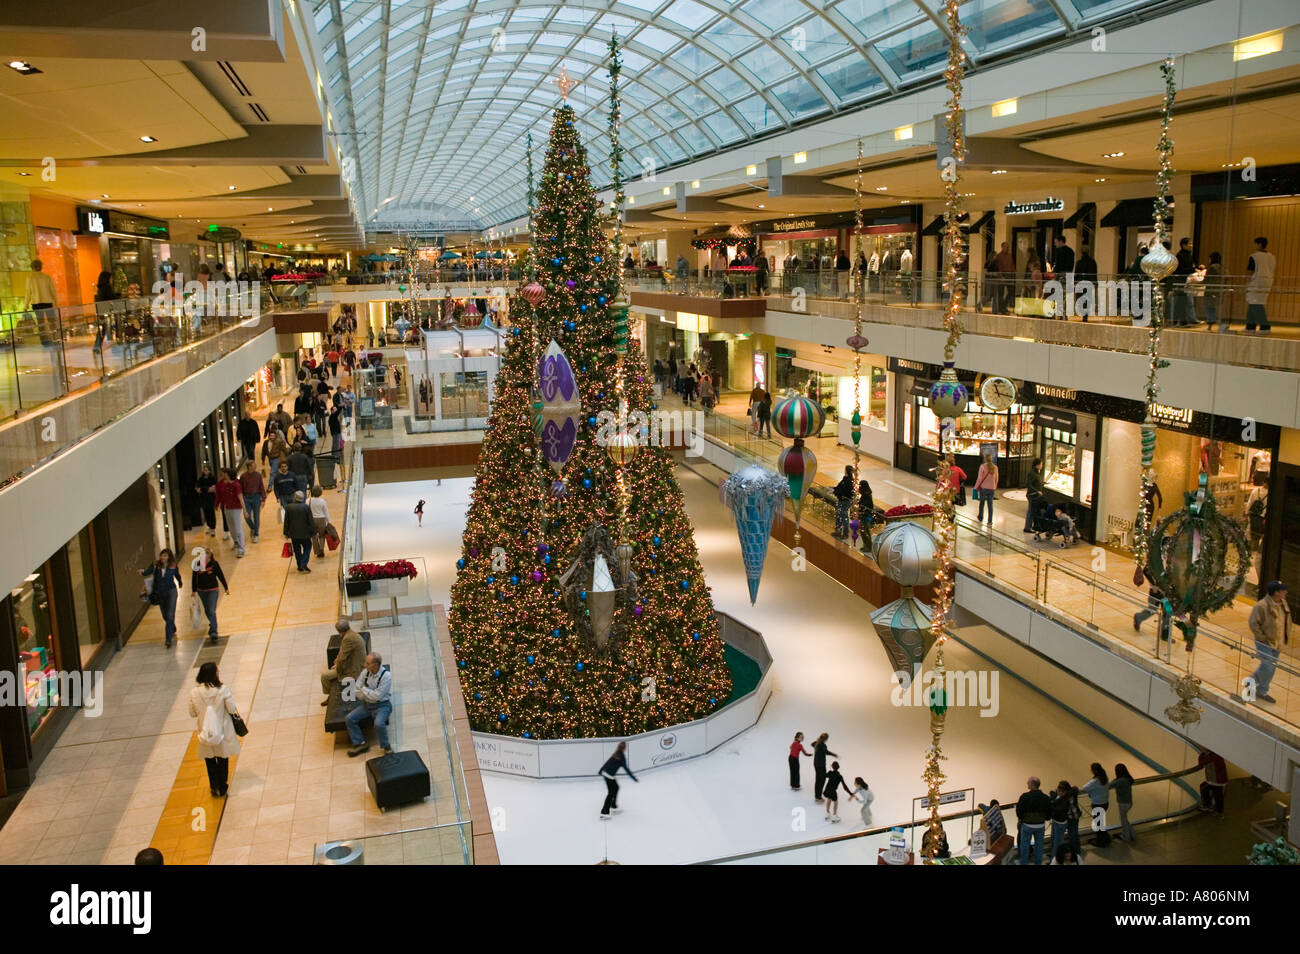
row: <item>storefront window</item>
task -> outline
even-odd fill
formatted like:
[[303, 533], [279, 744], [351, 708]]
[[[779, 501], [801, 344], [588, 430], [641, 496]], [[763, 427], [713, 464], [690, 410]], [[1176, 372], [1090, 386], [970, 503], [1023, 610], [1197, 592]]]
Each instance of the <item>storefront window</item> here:
[[88, 648], [82, 652], [82, 663], [89, 659], [102, 640], [102, 634], [94, 585], [95, 575], [89, 528], [84, 530], [70, 541], [67, 546], [70, 585], [72, 594], [76, 628], [79, 644]]
[[1073, 497], [1075, 489], [1076, 471], [1076, 445], [1077, 435], [1073, 432], [1044, 428], [1043, 435], [1044, 486], [1065, 495]]
[[[1032, 408], [1015, 403], [1005, 412], [993, 412], [985, 408], [977, 398], [972, 398], [965, 413], [957, 419], [946, 449], [956, 454], [980, 455], [985, 444], [996, 444], [998, 456], [1002, 458], [1029, 458], [1033, 452]], [[939, 452], [939, 422], [930, 407], [928, 397], [917, 396], [920, 433], [918, 446]], [[929, 384], [918, 385], [928, 393]]]
[[[886, 368], [875, 366], [863, 366], [863, 374], [859, 379], [858, 401], [860, 402], [863, 426], [883, 431], [887, 428], [888, 381]], [[843, 417], [851, 418], [854, 406], [854, 377], [839, 377], [838, 398]]]
[[452, 419], [486, 417], [489, 413], [489, 391], [488, 374], [485, 370], [471, 372], [442, 372], [441, 380], [442, 419]]
[[53, 708], [58, 705], [59, 681], [57, 675], [61, 663], [58, 658], [47, 568], [43, 567], [27, 577], [9, 596], [18, 638], [19, 660], [25, 688], [29, 732], [35, 733], [41, 728]]

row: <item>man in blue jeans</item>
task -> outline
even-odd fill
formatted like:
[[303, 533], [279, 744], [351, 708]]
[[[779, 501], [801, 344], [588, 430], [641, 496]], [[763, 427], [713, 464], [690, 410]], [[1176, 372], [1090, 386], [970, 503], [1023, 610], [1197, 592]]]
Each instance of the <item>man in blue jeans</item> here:
[[1264, 597], [1260, 599], [1250, 613], [1248, 624], [1255, 641], [1257, 656], [1261, 662], [1252, 677], [1255, 684], [1255, 699], [1272, 704], [1277, 701], [1269, 693], [1282, 646], [1289, 642], [1289, 633], [1291, 625], [1291, 614], [1287, 599], [1288, 589], [1287, 584], [1281, 581], [1273, 581], [1266, 585]]
[[369, 750], [360, 722], [368, 716], [373, 720], [380, 746], [385, 754], [391, 753], [387, 726], [392, 712], [391, 692], [392, 680], [390, 668], [382, 664], [382, 657], [377, 652], [366, 655], [365, 665], [357, 680], [350, 686], [344, 685], [342, 689], [344, 700], [352, 699], [353, 707], [344, 718], [353, 747], [348, 752], [349, 757], [355, 757]]
[[1029, 863], [1031, 841], [1033, 846], [1033, 864], [1041, 865], [1042, 861], [1045, 824], [1052, 814], [1052, 806], [1050, 798], [1040, 790], [1041, 782], [1037, 777], [1030, 777], [1027, 781], [1028, 790], [1021, 796], [1016, 805], [1016, 813], [1019, 825], [1018, 839], [1020, 864], [1024, 865]]
[[293, 495], [293, 500], [284, 507], [285, 513], [283, 527], [284, 536], [289, 540], [299, 573], [310, 573], [311, 538], [315, 533], [315, 525], [309, 507], [304, 501], [304, 493], [296, 491]]

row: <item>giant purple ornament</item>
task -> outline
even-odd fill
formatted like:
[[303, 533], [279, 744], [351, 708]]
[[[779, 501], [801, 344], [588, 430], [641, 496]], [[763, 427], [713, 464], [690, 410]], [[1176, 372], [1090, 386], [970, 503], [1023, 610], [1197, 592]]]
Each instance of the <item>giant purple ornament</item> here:
[[558, 343], [552, 339], [538, 364], [537, 390], [542, 402], [541, 416], [543, 421], [540, 438], [543, 453], [550, 466], [558, 473], [572, 454], [576, 440], [578, 419], [581, 409], [577, 382], [571, 365]]

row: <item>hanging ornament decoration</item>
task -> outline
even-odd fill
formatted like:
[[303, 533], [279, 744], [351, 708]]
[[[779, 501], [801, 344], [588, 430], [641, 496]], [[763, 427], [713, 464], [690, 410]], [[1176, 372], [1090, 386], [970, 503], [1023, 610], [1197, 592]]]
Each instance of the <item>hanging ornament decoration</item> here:
[[797, 546], [801, 537], [799, 530], [803, 505], [807, 494], [813, 484], [817, 470], [817, 461], [813, 452], [805, 446], [802, 438], [796, 438], [792, 446], [782, 450], [778, 456], [777, 463], [777, 470], [786, 477], [795, 517], [795, 530], [794, 541]]
[[958, 380], [953, 361], [946, 361], [939, 378], [931, 387], [928, 395], [933, 413], [938, 420], [955, 419], [963, 413], [969, 401], [969, 392], [966, 386]]
[[788, 493], [786, 481], [776, 474], [757, 465], [750, 465], [731, 474], [720, 487], [721, 502], [731, 509], [736, 519], [743, 561], [752, 605], [755, 604], [775, 515]]
[[1173, 146], [1169, 133], [1177, 88], [1174, 59], [1168, 56], [1160, 66], [1165, 88], [1159, 139], [1156, 148], [1158, 154], [1157, 193], [1153, 205], [1155, 238], [1141, 264], [1142, 271], [1151, 279], [1151, 315], [1148, 333], [1148, 363], [1145, 392], [1148, 411], [1141, 428], [1141, 477], [1135, 526], [1135, 561], [1134, 584], [1140, 587], [1144, 579], [1143, 571], [1150, 563], [1149, 540], [1154, 511], [1156, 427], [1149, 410], [1157, 403], [1160, 388], [1157, 381], [1158, 371], [1169, 363], [1161, 358], [1160, 334], [1163, 326], [1165, 299], [1163, 280], [1177, 265], [1175, 257], [1164, 247], [1171, 179]]
[[1148, 542], [1149, 573], [1154, 583], [1170, 600], [1175, 618], [1187, 617], [1178, 624], [1184, 634], [1189, 652], [1194, 648], [1198, 621], [1207, 614], [1231, 605], [1244, 582], [1253, 558], [1246, 534], [1238, 522], [1218, 512], [1216, 501], [1208, 487], [1208, 475], [1202, 470], [1197, 491], [1184, 493], [1184, 508], [1163, 518], [1151, 532]]
[[805, 438], [818, 435], [824, 425], [826, 417], [825, 412], [820, 404], [798, 393], [794, 393], [778, 401], [773, 409], [771, 420], [772, 426], [782, 435], [789, 438]]
[[618, 547], [613, 546], [606, 528], [594, 523], [585, 533], [568, 567], [558, 579], [563, 593], [564, 602], [578, 632], [584, 635], [597, 652], [604, 653], [623, 636], [617, 610], [621, 607], [636, 615], [634, 607], [638, 599], [636, 574], [630, 568], [630, 554], [626, 561], [621, 558]]
[[804, 439], [819, 434], [826, 420], [825, 411], [819, 403], [798, 393], [794, 393], [778, 401], [772, 413], [772, 424], [779, 433], [794, 440], [793, 447], [782, 449], [777, 462], [777, 468], [787, 479], [795, 516], [794, 544], [799, 545], [801, 514], [804, 500], [813, 483], [817, 469], [816, 455], [804, 445]]
[[872, 612], [870, 619], [895, 671], [917, 674], [934, 642], [934, 636], [931, 631], [932, 613], [929, 607], [913, 596], [913, 587], [927, 585], [933, 581], [937, 570], [938, 541], [932, 532], [913, 522], [900, 522], [889, 526], [874, 540], [873, 553], [877, 564], [886, 577], [898, 583], [902, 589], [902, 597]]
[[582, 409], [578, 393], [578, 385], [571, 366], [559, 344], [552, 339], [543, 355], [538, 367], [537, 391], [541, 398], [543, 423], [541, 441], [544, 457], [554, 471], [559, 472], [572, 454], [576, 441], [578, 419]]
[[[963, 330], [960, 319], [964, 291], [962, 271], [966, 253], [960, 222], [964, 214], [961, 189], [962, 170], [966, 157], [965, 116], [962, 102], [966, 60], [962, 45], [967, 33], [960, 17], [959, 0], [943, 0], [942, 11], [948, 31], [947, 61], [944, 74], [948, 97], [944, 119], [945, 156], [940, 171], [944, 192], [944, 286], [947, 296], [943, 321], [947, 334], [943, 354], [944, 370], [930, 392], [931, 411], [941, 420], [958, 417], [965, 409], [970, 395], [957, 378], [955, 368], [956, 354]], [[935, 647], [934, 671], [943, 673], [945, 645], [954, 589], [955, 525], [954, 493], [945, 452], [948, 433], [941, 428], [938, 465], [933, 493], [938, 562], [929, 630]], [[921, 853], [929, 858], [936, 854], [943, 839], [939, 797], [946, 777], [940, 762], [945, 758], [940, 745], [947, 709], [941, 700], [931, 707], [931, 745], [926, 755], [923, 776], [929, 800], [929, 816]]]
[[606, 445], [607, 454], [617, 467], [622, 468], [635, 457], [640, 448], [640, 442], [637, 436], [625, 428], [620, 428], [607, 438]]
[[611, 312], [614, 322], [615, 344], [618, 354], [626, 354], [628, 345], [628, 314], [630, 306], [630, 302], [625, 291], [620, 287], [618, 294], [611, 304]]
[[1204, 710], [1196, 701], [1200, 698], [1200, 688], [1202, 680], [1188, 671], [1178, 677], [1173, 684], [1174, 691], [1179, 698], [1178, 702], [1164, 709], [1164, 714], [1170, 721], [1184, 728], [1199, 722]]
[[527, 301], [529, 305], [535, 308], [543, 301], [546, 295], [545, 288], [536, 281], [532, 281], [520, 289], [520, 295]]

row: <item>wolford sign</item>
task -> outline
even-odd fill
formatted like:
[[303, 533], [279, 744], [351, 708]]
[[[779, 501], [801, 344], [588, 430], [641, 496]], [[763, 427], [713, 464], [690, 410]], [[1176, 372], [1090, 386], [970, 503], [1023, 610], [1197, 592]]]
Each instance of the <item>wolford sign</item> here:
[[1059, 212], [1064, 210], [1064, 201], [1054, 197], [1048, 197], [1040, 201], [1025, 203], [1007, 202], [1003, 212], [1008, 215], [1014, 215], [1047, 212]]

